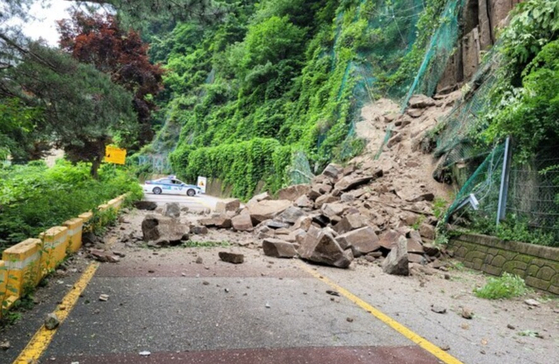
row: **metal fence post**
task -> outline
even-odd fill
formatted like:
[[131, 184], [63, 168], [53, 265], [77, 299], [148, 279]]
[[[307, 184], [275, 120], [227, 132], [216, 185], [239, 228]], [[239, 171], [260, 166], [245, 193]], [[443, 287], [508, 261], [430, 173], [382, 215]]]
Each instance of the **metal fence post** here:
[[509, 181], [510, 169], [511, 152], [510, 143], [510, 136], [506, 138], [501, 179], [498, 204], [498, 209], [497, 213], [496, 226], [498, 226], [500, 221], [505, 218], [506, 210], [507, 198]]

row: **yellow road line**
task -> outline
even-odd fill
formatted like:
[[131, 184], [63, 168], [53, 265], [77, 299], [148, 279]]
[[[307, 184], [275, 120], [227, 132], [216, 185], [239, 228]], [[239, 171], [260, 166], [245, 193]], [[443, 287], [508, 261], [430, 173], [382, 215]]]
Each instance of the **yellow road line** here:
[[[57, 330], [58, 329], [49, 330], [43, 325], [35, 334], [13, 364], [22, 364], [35, 363], [46, 349], [50, 343]], [[64, 298], [61, 304], [59, 304], [56, 311], [54, 312], [59, 319], [61, 324], [65, 320], [76, 303], [79, 297], [95, 273], [99, 265], [96, 263], [91, 263], [87, 268], [78, 281], [74, 285], [69, 293]]]
[[334, 289], [349, 300], [365, 310], [384, 323], [425, 350], [447, 364], [463, 364], [463, 363], [434, 344], [417, 334], [372, 306], [358, 297], [321, 274], [301, 262], [303, 269], [316, 278], [322, 281]]

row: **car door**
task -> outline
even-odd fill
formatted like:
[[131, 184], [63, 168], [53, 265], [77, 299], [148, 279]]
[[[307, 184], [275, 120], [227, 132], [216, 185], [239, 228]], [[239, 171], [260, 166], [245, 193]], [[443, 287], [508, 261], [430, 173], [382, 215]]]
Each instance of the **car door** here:
[[174, 179], [170, 182], [172, 182], [172, 193], [177, 194], [184, 194], [185, 192], [184, 184], [182, 181], [175, 179]]
[[172, 183], [171, 179], [162, 179], [157, 183], [159, 184], [163, 194], [169, 194], [173, 193], [172, 186], [173, 186]]

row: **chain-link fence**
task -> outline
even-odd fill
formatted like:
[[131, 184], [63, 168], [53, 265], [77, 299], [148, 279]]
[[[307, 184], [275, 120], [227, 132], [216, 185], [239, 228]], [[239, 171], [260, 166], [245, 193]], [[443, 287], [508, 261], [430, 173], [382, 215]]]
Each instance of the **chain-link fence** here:
[[507, 209], [507, 213], [522, 223], [526, 224], [528, 228], [559, 241], [559, 145], [541, 148], [533, 160], [522, 164], [513, 164], [511, 169]]

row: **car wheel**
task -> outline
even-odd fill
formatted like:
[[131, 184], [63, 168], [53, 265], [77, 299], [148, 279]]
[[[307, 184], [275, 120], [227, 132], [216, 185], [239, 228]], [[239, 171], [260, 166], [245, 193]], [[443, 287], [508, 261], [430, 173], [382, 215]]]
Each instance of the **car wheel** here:
[[162, 189], [158, 187], [156, 187], [152, 190], [153, 192], [153, 193], [158, 195], [162, 193]]
[[191, 197], [194, 196], [195, 196], [196, 193], [194, 189], [188, 189], [187, 191], [187, 195]]

